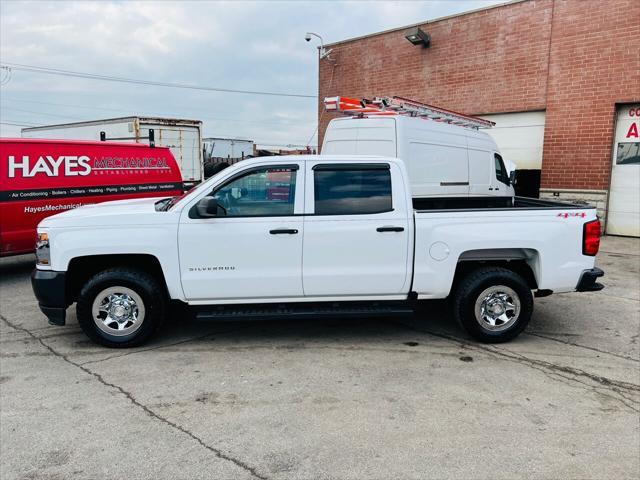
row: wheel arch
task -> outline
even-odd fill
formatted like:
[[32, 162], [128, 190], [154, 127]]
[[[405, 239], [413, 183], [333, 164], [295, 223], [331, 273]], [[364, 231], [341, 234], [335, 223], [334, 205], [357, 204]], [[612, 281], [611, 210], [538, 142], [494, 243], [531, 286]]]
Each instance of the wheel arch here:
[[453, 286], [459, 284], [460, 279], [463, 278], [473, 271], [483, 267], [492, 266], [501, 267], [510, 270], [524, 278], [529, 287], [533, 290], [537, 289], [539, 284], [540, 272], [539, 252], [535, 249], [523, 248], [499, 248], [495, 249], [485, 249], [469, 250], [461, 253], [458, 259], [454, 275]]
[[160, 261], [154, 255], [146, 254], [107, 254], [103, 255], [95, 255], [75, 257], [70, 260], [67, 270], [66, 277], [66, 290], [67, 302], [70, 304], [76, 300], [81, 289], [88, 279], [97, 273], [106, 269], [116, 267], [123, 267], [141, 270], [151, 274], [159, 280], [167, 293], [167, 282]]

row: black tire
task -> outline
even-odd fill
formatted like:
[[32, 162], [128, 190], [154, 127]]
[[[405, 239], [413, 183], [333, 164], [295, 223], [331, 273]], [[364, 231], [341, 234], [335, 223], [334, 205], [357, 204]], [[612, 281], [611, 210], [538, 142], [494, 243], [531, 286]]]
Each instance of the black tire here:
[[[533, 297], [530, 288], [521, 276], [510, 270], [498, 267], [485, 267], [473, 271], [462, 278], [451, 299], [452, 311], [453, 316], [472, 337], [484, 343], [499, 343], [508, 341], [519, 335], [526, 327], [530, 320], [533, 310]], [[508, 322], [491, 326], [489, 322], [476, 312], [477, 301], [480, 309], [484, 304], [479, 297], [487, 298], [486, 294], [487, 290], [499, 286], [505, 286], [517, 295], [519, 306], [516, 317], [514, 309]], [[499, 295], [504, 293], [505, 289], [499, 290], [493, 293]], [[497, 308], [502, 309], [505, 304], [500, 304]], [[507, 289], [507, 294], [511, 297], [511, 293]]]
[[[85, 334], [93, 341], [107, 347], [116, 348], [127, 348], [141, 345], [151, 337], [161, 326], [164, 320], [167, 303], [164, 286], [152, 275], [143, 271], [135, 269], [118, 267], [102, 271], [90, 278], [82, 288], [77, 300], [76, 311], [79, 324]], [[132, 291], [141, 299], [144, 313], [140, 326], [129, 334], [112, 335], [102, 330], [93, 319], [93, 304], [99, 294], [111, 287], [123, 287]]]

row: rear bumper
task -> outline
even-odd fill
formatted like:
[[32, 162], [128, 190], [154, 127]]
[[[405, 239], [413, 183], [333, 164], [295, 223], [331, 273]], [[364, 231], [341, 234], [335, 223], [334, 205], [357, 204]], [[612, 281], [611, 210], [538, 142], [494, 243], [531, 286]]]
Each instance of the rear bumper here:
[[35, 269], [31, 275], [31, 281], [33, 290], [39, 304], [40, 309], [48, 319], [50, 324], [55, 325], [65, 325], [67, 301], [66, 300], [66, 291], [65, 272], [48, 271]]
[[596, 282], [596, 280], [604, 275], [604, 271], [598, 268], [594, 268], [589, 270], [584, 271], [580, 279], [576, 288], [576, 291], [580, 292], [593, 291], [598, 291], [603, 289], [604, 285], [600, 283]]

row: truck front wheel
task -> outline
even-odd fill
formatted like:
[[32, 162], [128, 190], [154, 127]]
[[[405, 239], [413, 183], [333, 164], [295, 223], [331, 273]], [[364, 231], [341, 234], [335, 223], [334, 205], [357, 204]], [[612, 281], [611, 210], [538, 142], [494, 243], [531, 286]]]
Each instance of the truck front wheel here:
[[533, 311], [533, 297], [530, 289], [525, 280], [518, 274], [508, 269], [497, 267], [488, 267], [475, 270], [462, 279], [452, 298], [453, 316], [471, 336], [482, 342], [497, 343], [508, 341], [514, 338], [524, 330], [529, 322]]
[[137, 346], [145, 342], [160, 326], [164, 318], [166, 300], [163, 287], [154, 276], [139, 270], [127, 268], [112, 268], [98, 273], [89, 279], [81, 290], [77, 302], [76, 309], [79, 325], [87, 336], [94, 341], [108, 347], [124, 348]]

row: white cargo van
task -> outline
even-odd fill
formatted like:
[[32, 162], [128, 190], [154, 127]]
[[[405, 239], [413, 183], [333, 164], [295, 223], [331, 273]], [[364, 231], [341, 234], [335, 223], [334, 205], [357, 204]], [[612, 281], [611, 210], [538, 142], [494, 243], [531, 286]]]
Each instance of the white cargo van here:
[[168, 118], [131, 116], [127, 117], [62, 124], [32, 127], [22, 129], [22, 138], [45, 138], [49, 139], [102, 140], [130, 141], [137, 143], [148, 143], [152, 139], [156, 146], [169, 147], [179, 166], [185, 187], [190, 187], [204, 180], [203, 169], [202, 137], [201, 133], [202, 122], [197, 120], [175, 119]]
[[[344, 101], [345, 96], [325, 99], [327, 110], [340, 111], [350, 116], [331, 120], [325, 133], [321, 154], [326, 155], [376, 155], [396, 157], [403, 159], [408, 170], [412, 196], [416, 198], [439, 196], [447, 197], [478, 196], [513, 197], [515, 194], [509, 172], [494, 140], [486, 133], [477, 127], [491, 127], [491, 122], [405, 100], [395, 109], [391, 110], [361, 101], [355, 106]], [[441, 110], [451, 118], [451, 122], [436, 121]], [[436, 112], [429, 116], [425, 112]], [[417, 106], [414, 111], [409, 106]], [[337, 104], [338, 108], [329, 107]]]

